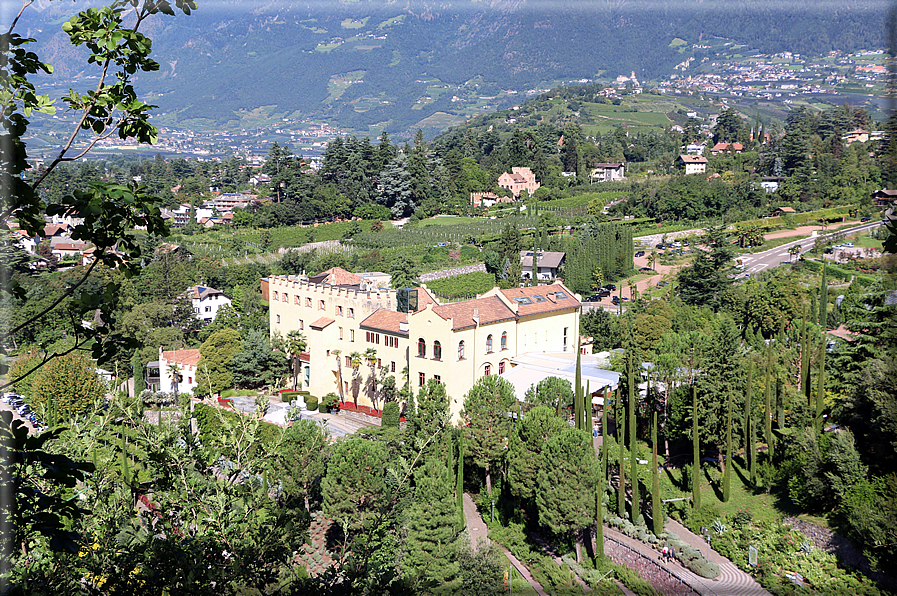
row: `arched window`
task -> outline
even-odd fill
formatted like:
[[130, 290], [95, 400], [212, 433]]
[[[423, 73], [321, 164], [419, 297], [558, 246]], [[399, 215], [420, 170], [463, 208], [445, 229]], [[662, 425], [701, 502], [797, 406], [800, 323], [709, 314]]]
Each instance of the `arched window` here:
[[423, 338], [419, 338], [418, 343], [418, 357], [422, 358], [426, 357], [426, 343]]
[[506, 365], [505, 361], [501, 361], [499, 364], [498, 369], [498, 373], [499, 375], [504, 374]]
[[433, 342], [433, 359], [437, 360], [441, 360], [441, 345], [439, 341], [438, 340]]
[[493, 337], [490, 333], [487, 337], [486, 344], [486, 352], [488, 353], [492, 353], [493, 351]]
[[492, 368], [490, 364], [486, 364], [484, 370], [484, 374], [487, 376], [492, 374]]
[[508, 349], [507, 340], [507, 333], [506, 331], [502, 333], [501, 338], [501, 350], [506, 350]]
[[459, 342], [458, 349], [458, 360], [464, 360], [465, 358], [465, 343], [463, 340]]

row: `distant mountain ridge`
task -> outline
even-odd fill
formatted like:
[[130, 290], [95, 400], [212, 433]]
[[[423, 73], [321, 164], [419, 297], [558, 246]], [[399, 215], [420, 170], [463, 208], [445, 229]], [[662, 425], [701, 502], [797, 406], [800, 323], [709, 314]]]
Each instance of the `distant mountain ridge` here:
[[[469, 115], [475, 96], [495, 97], [488, 109], [499, 109], [516, 100], [502, 91], [523, 91], [565, 80], [634, 73], [643, 81], [669, 73], [677, 63], [702, 50], [693, 48], [702, 38], [723, 37], [745, 44], [747, 51], [809, 53], [882, 47], [887, 3], [858, 1], [769, 3], [750, 0], [591, 0], [388, 1], [384, 0], [249, 3], [241, 0], [223, 0], [207, 3], [200, 0], [194, 15], [156, 18], [145, 31], [154, 41], [154, 57], [161, 65], [160, 71], [139, 79], [141, 89], [162, 96], [155, 100], [172, 123], [204, 118], [218, 126], [235, 126], [243, 113], [267, 105], [281, 118], [329, 119], [340, 127], [363, 131], [376, 126], [392, 133], [409, 131], [433, 114]], [[85, 76], [83, 56], [58, 29], [63, 17], [86, 3], [41, 2], [39, 9], [26, 13], [24, 33], [39, 39], [38, 53], [56, 68], [55, 80]], [[687, 41], [687, 47], [670, 45], [677, 38]]]

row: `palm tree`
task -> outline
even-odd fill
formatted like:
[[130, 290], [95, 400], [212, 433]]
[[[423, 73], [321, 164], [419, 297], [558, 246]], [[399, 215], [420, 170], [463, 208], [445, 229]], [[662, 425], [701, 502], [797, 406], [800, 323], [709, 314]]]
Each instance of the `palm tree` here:
[[356, 351], [349, 354], [349, 363], [353, 371], [352, 386], [353, 401], [357, 408], [357, 401], [359, 385], [359, 370], [363, 360], [362, 354]]
[[307, 341], [304, 335], [298, 330], [291, 330], [287, 335], [286, 347], [291, 359], [293, 378], [293, 390], [296, 391], [298, 386], [298, 380], [300, 365], [301, 354], [307, 349]]
[[800, 255], [801, 251], [801, 245], [797, 244], [789, 248], [790, 261], [793, 262], [795, 256]]
[[650, 267], [654, 270], [656, 270], [656, 268], [657, 254], [653, 249], [649, 255], [648, 254], [647, 261]]
[[338, 390], [340, 397], [340, 401], [345, 401], [343, 386], [342, 375], [342, 371], [341, 350], [335, 349], [330, 352], [335, 356], [337, 364], [337, 378]]
[[171, 378], [172, 389], [174, 397], [175, 402], [177, 401], [178, 393], [178, 387], [179, 383], [182, 379], [181, 375], [182, 371], [181, 367], [177, 363], [173, 363], [168, 366], [167, 371]]
[[375, 369], [377, 362], [377, 354], [375, 348], [367, 348], [362, 356], [370, 368], [370, 375], [368, 381], [368, 394], [372, 404], [377, 409], [376, 391], [377, 381]]

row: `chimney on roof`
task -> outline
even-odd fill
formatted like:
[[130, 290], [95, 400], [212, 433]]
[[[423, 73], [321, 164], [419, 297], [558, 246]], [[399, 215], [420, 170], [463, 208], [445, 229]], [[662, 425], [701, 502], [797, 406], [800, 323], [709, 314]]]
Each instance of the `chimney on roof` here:
[[472, 318], [477, 326], [479, 326], [480, 317], [479, 316], [479, 310], [478, 308], [474, 308]]

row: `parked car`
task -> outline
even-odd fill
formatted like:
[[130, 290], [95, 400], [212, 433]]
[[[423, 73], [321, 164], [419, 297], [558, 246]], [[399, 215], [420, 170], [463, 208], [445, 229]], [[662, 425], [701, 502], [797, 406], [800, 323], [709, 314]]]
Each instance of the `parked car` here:
[[659, 243], [654, 247], [657, 249], [663, 249], [667, 247], [663, 244], [663, 243]]
[[652, 268], [648, 267], [642, 267], [637, 271], [645, 273], [653, 273], [654, 271]]
[[603, 288], [597, 292], [597, 295], [602, 298], [606, 297], [611, 295], [611, 291], [609, 289]]
[[859, 221], [864, 222], [868, 222], [872, 219], [869, 217], [864, 217]]
[[636, 258], [641, 257], [645, 255], [645, 251], [643, 250], [638, 250], [634, 255]]
[[850, 248], [854, 247], [854, 244], [851, 242], [847, 242], [842, 245], [845, 247]]
[[612, 284], [606, 284], [604, 287], [604, 289], [606, 289], [612, 292], [616, 290], [617, 288], [617, 286], [616, 285], [611, 283]]
[[597, 302], [601, 300], [601, 297], [598, 293], [591, 295], [583, 299], [584, 302]]
[[677, 241], [678, 242], [673, 242], [670, 246], [673, 248], [680, 248], [684, 245], [681, 242]]
[[613, 296], [612, 299], [612, 304], [616, 306], [619, 306], [620, 302], [620, 297], [618, 296]]
[[656, 283], [657, 287], [663, 287], [667, 286], [669, 282], [665, 281], [666, 280], [661, 280], [657, 284]]

